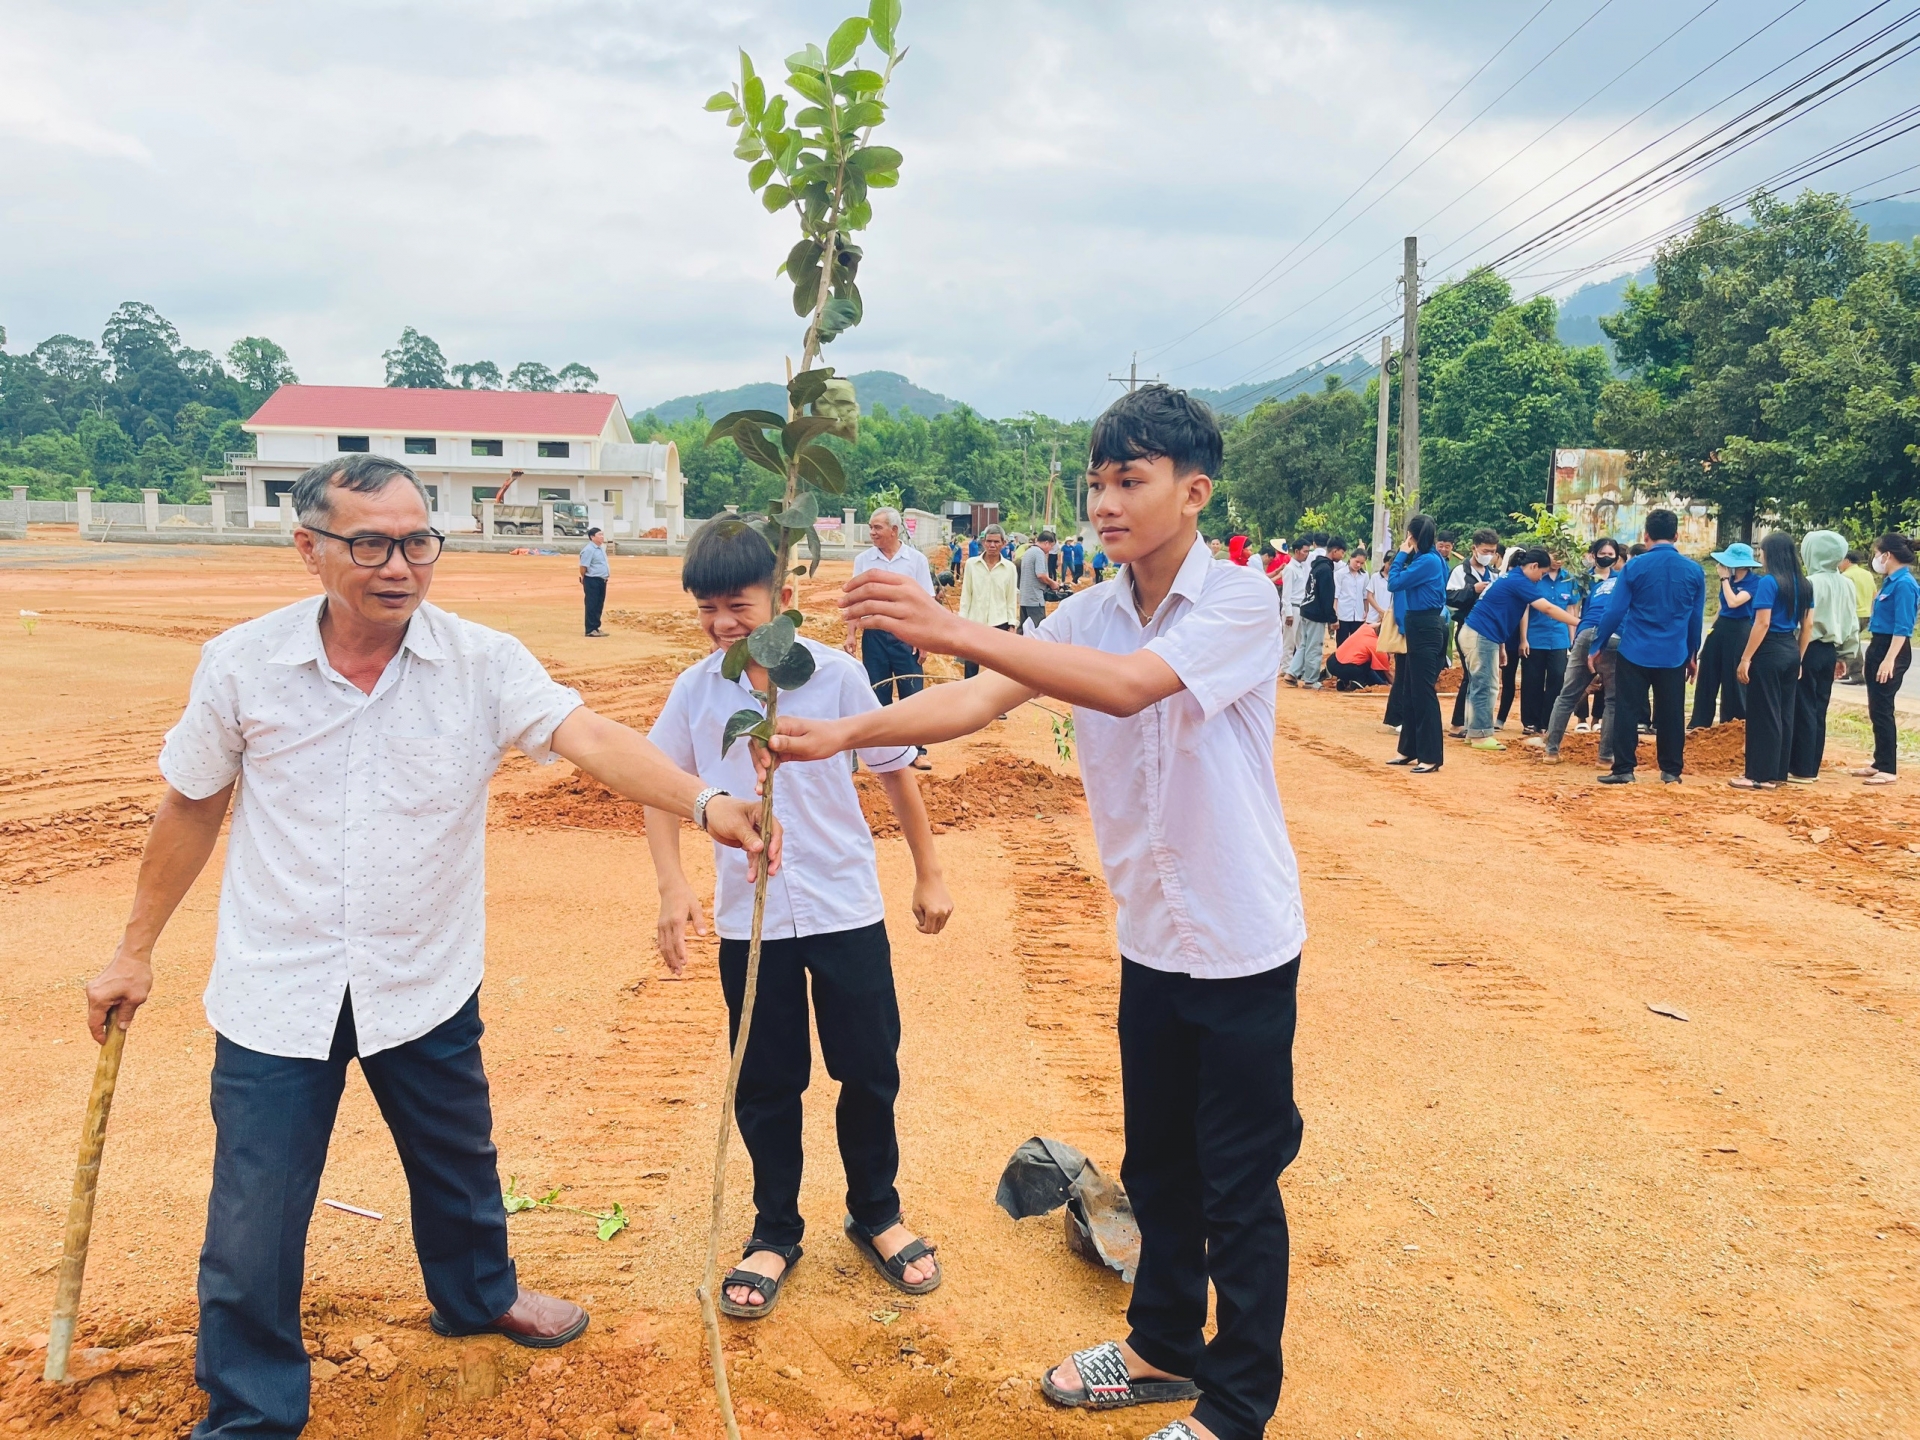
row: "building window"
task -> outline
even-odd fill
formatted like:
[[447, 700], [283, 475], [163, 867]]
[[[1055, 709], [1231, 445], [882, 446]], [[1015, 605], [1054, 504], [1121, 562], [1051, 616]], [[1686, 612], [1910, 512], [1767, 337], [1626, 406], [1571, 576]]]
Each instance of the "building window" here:
[[471, 498], [475, 503], [495, 500], [500, 491], [500, 487], [490, 485], [486, 486], [475, 486], [471, 488]]
[[430, 511], [440, 511], [439, 486], [430, 484], [424, 486], [428, 498]]
[[264, 485], [265, 500], [268, 507], [277, 507], [279, 503], [279, 495], [288, 494], [293, 490], [296, 480], [265, 480]]
[[437, 440], [433, 437], [406, 437], [404, 441], [404, 450], [405, 454], [433, 455], [437, 453]]
[[471, 442], [471, 455], [479, 456], [504, 457], [504, 441], [499, 439], [476, 439]]
[[539, 458], [570, 458], [570, 442], [564, 441], [539, 441], [537, 445], [537, 453]]
[[623, 518], [623, 509], [624, 491], [619, 489], [608, 489], [603, 491], [603, 500], [608, 507], [610, 516], [617, 520]]
[[348, 453], [364, 453], [370, 451], [370, 437], [363, 435], [355, 436], [341, 435], [336, 437], [336, 447], [339, 452]]
[[538, 500], [562, 502], [571, 500], [570, 487], [538, 487]]

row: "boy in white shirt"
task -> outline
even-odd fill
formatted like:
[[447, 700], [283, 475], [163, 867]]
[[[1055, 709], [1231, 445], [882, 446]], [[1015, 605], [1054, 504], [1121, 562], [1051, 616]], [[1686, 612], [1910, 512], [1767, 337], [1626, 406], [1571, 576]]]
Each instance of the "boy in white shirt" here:
[[[769, 881], [755, 1012], [736, 1096], [736, 1119], [754, 1167], [755, 1226], [740, 1264], [723, 1281], [718, 1308], [737, 1318], [758, 1319], [774, 1309], [784, 1277], [801, 1255], [802, 1097], [811, 1076], [808, 977], [825, 1066], [841, 1087], [835, 1121], [847, 1183], [846, 1235], [892, 1286], [916, 1296], [937, 1288], [942, 1277], [932, 1250], [903, 1223], [895, 1181], [899, 1156], [894, 1120], [900, 1027], [872, 835], [844, 760], [783, 766], [774, 795], [774, 813], [788, 829], [783, 869]], [[751, 795], [757, 778], [747, 743], [722, 751], [726, 720], [737, 711], [762, 708], [754, 693], [767, 685], [765, 670], [753, 663], [733, 681], [721, 672], [726, 649], [774, 617], [775, 556], [761, 533], [740, 520], [719, 520], [702, 527], [686, 550], [682, 576], [715, 651], [680, 675], [648, 737], [669, 757], [723, 793]], [[860, 755], [885, 789], [915, 862], [914, 916], [922, 933], [938, 933], [952, 911], [912, 764], [913, 746], [862, 748]], [[668, 967], [678, 976], [686, 964], [686, 930], [706, 933], [701, 908], [681, 868], [679, 818], [649, 807], [645, 827], [660, 889], [658, 944]], [[807, 682], [780, 694], [780, 712], [825, 721], [881, 709], [861, 664], [849, 655], [802, 636], [816, 668]], [[719, 966], [733, 1041], [737, 1036], [750, 939], [754, 884], [748, 868], [716, 848], [715, 924], [721, 936]], [[792, 603], [788, 586], [778, 608]]]
[[[1275, 783], [1272, 747], [1280, 653], [1276, 590], [1255, 568], [1213, 564], [1196, 528], [1222, 457], [1221, 436], [1210, 412], [1183, 392], [1152, 384], [1121, 398], [1094, 424], [1087, 484], [1090, 521], [1123, 571], [1113, 582], [1068, 597], [1032, 638], [966, 622], [889, 575], [860, 576], [840, 600], [850, 622], [881, 624], [914, 644], [975, 660], [987, 673], [878, 711], [833, 721], [782, 717], [773, 748], [782, 759], [828, 757], [850, 747], [956, 739], [1041, 693], [1073, 704], [1080, 766], [1105, 874], [1115, 898], [1122, 965], [1119, 1018], [1126, 1138], [1122, 1174], [1143, 1238], [1125, 1345], [1109, 1341], [1078, 1353], [1046, 1375], [1042, 1390], [1057, 1404], [1093, 1409], [1197, 1398], [1191, 1418], [1162, 1427], [1153, 1440], [1258, 1440], [1278, 1401], [1288, 1268], [1288, 1230], [1276, 1181], [1301, 1144], [1291, 1076], [1298, 958], [1306, 934], [1297, 872]], [[1216, 1338], [1205, 1341], [1209, 1280], [1218, 1296]]]

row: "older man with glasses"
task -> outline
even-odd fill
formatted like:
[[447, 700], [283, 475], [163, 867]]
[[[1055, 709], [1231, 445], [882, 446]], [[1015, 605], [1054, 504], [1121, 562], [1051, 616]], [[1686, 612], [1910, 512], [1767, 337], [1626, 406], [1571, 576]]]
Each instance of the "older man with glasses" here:
[[499, 1334], [520, 1345], [553, 1349], [580, 1335], [589, 1319], [579, 1305], [520, 1287], [509, 1252], [480, 1039], [485, 937], [484, 833], [489, 779], [509, 748], [542, 762], [563, 756], [628, 798], [691, 818], [722, 843], [761, 853], [755, 805], [704, 787], [634, 731], [598, 715], [549, 677], [521, 642], [425, 603], [441, 548], [419, 480], [400, 462], [360, 453], [312, 468], [295, 485], [296, 549], [324, 592], [232, 629], [205, 645], [183, 717], [167, 735], [158, 765], [169, 786], [148, 835], [129, 920], [112, 961], [87, 990], [89, 1025], [97, 1042], [111, 1023], [126, 1027], [153, 987], [152, 953], [163, 927], [210, 857], [238, 781], [205, 1009], [217, 1037], [210, 1092], [217, 1135], [199, 1289], [196, 1377], [211, 1403], [196, 1436], [297, 1436], [307, 1419], [310, 1375], [299, 1321], [306, 1238], [349, 1061], [356, 1058], [398, 1147], [411, 1195], [412, 1233], [439, 1335]]

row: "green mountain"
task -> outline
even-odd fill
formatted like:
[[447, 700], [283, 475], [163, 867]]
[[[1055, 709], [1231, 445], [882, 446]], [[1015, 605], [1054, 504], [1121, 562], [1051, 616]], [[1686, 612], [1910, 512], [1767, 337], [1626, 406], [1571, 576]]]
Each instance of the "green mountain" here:
[[1224, 415], [1237, 416], [1251, 411], [1255, 406], [1268, 400], [1284, 400], [1304, 392], [1324, 388], [1329, 377], [1338, 376], [1342, 383], [1355, 388], [1364, 388], [1377, 369], [1377, 364], [1356, 353], [1333, 365], [1314, 365], [1300, 368], [1277, 380], [1237, 385], [1225, 390], [1190, 388], [1189, 393]]
[[[701, 409], [711, 420], [735, 410], [754, 408], [781, 411], [785, 405], [785, 392], [778, 383], [766, 382], [678, 397], [630, 411], [636, 418], [650, 414], [666, 425], [693, 416]], [[894, 372], [875, 370], [848, 377], [853, 381], [863, 413], [871, 413], [876, 406], [885, 407], [890, 414], [908, 410], [929, 418], [951, 412], [959, 402], [913, 384], [906, 377]]]

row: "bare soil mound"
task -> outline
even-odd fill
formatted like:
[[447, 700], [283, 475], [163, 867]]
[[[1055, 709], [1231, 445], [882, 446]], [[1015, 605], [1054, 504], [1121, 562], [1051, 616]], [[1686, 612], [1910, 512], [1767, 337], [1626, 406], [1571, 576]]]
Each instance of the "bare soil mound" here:
[[[1685, 744], [1685, 765], [1689, 773], [1734, 775], [1741, 772], [1745, 762], [1745, 722], [1733, 721], [1689, 732]], [[1598, 765], [1599, 734], [1595, 732], [1581, 733], [1570, 730], [1563, 738], [1561, 757], [1566, 764]], [[1652, 737], [1642, 735], [1642, 765], [1652, 762]], [[1538, 762], [1544, 752], [1524, 746], [1515, 752]]]

